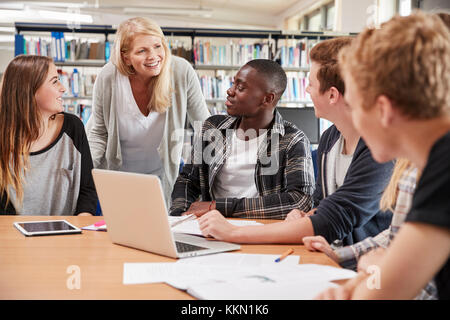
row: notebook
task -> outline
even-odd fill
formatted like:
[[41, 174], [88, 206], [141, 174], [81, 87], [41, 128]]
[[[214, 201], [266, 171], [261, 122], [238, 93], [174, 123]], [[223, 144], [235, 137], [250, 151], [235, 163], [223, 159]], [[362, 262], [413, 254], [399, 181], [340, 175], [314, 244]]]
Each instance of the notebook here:
[[174, 258], [182, 258], [241, 249], [239, 245], [218, 241], [211, 241], [202, 237], [172, 232], [169, 221], [168, 213], [164, 199], [160, 181], [158, 176], [125, 172], [96, 169], [92, 170], [95, 184], [110, 238], [113, 243], [130, 247]]

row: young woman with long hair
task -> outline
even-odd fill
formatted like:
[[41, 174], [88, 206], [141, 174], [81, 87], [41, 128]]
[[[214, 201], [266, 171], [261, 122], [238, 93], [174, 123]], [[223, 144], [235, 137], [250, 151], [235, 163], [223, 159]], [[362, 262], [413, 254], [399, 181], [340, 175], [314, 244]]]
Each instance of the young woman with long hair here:
[[95, 214], [97, 197], [91, 173], [92, 163], [89, 147], [83, 124], [75, 115], [64, 113], [62, 96], [65, 89], [59, 81], [57, 70], [51, 59], [43, 56], [22, 55], [13, 59], [7, 67], [2, 79], [0, 99], [0, 170], [1, 214], [36, 215], [88, 215]]

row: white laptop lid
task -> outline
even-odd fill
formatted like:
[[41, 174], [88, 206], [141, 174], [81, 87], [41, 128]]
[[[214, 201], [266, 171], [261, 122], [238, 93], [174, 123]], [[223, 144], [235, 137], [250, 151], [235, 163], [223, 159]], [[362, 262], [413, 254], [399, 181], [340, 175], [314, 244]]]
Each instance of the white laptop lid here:
[[92, 173], [110, 238], [115, 243], [156, 253], [172, 257], [176, 257], [176, 251], [172, 235], [167, 217], [167, 211], [164, 200], [161, 197], [161, 188], [159, 179], [155, 176], [97, 169], [93, 169]]
[[92, 173], [109, 235], [113, 243], [119, 244], [167, 256], [174, 258], [234, 250], [240, 249], [239, 245], [216, 241], [209, 241], [195, 236], [181, 235], [176, 234], [177, 240], [201, 247], [208, 248], [183, 254], [177, 252], [172, 231], [169, 224], [168, 215], [159, 178], [157, 176], [125, 172], [97, 169], [93, 169]]

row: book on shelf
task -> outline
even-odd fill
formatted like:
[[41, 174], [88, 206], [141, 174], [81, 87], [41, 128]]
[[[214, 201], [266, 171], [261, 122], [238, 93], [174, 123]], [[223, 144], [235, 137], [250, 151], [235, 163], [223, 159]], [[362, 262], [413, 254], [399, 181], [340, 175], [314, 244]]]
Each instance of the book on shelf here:
[[193, 62], [192, 55], [193, 53], [192, 48], [187, 47], [187, 45], [182, 41], [178, 39], [172, 39], [170, 38], [167, 40], [169, 48], [171, 51], [172, 55], [175, 55], [183, 58], [190, 62]]
[[286, 39], [280, 40], [276, 56], [280, 59], [282, 67], [303, 68], [309, 68], [309, 53], [312, 48], [318, 41], [305, 38], [300, 40], [292, 39]]
[[236, 66], [241, 66], [253, 59], [270, 59], [270, 44], [261, 42], [261, 43], [248, 44], [231, 42], [224, 45], [215, 45], [210, 42], [212, 41], [206, 41], [199, 39], [195, 42], [193, 50], [194, 63], [200, 65], [213, 65]]
[[[206, 100], [221, 100], [225, 101], [227, 94], [227, 90], [232, 86], [233, 78], [231, 75], [221, 74], [216, 76], [203, 75], [199, 75], [199, 79], [202, 92]], [[308, 83], [307, 73], [302, 72], [287, 72], [287, 86], [281, 100], [295, 103], [296, 102], [302, 102], [309, 101], [309, 96], [306, 90]]]
[[85, 126], [87, 122], [88, 121], [91, 114], [92, 108], [92, 106], [87, 104], [83, 104], [76, 102], [72, 102], [70, 103], [64, 104], [64, 110], [65, 112], [74, 114], [79, 117], [82, 121]]
[[227, 95], [226, 91], [231, 87], [232, 83], [232, 76], [222, 75], [217, 76], [213, 77], [211, 76], [203, 75], [199, 77], [201, 87], [204, 97], [208, 100], [217, 99], [221, 99], [225, 100]]
[[281, 99], [285, 101], [293, 101], [291, 102], [300, 101], [305, 101], [309, 100], [309, 96], [306, 91], [308, 84], [308, 78], [305, 72], [288, 72], [287, 75], [287, 86], [285, 91]]
[[61, 69], [57, 69], [59, 76], [60, 80], [62, 84], [66, 90], [63, 95], [63, 97], [84, 97], [90, 98], [93, 93], [93, 88], [96, 77], [96, 74], [87, 74], [78, 69], [74, 68], [72, 72], [67, 72]]
[[51, 32], [51, 37], [26, 38], [22, 35], [18, 34], [15, 35], [15, 55], [26, 54], [47, 56], [52, 58], [56, 62], [72, 62], [78, 60], [83, 60], [87, 59], [92, 60], [104, 60], [109, 61], [110, 55], [110, 48], [111, 44], [108, 42], [91, 42], [72, 39], [66, 41], [62, 32]]

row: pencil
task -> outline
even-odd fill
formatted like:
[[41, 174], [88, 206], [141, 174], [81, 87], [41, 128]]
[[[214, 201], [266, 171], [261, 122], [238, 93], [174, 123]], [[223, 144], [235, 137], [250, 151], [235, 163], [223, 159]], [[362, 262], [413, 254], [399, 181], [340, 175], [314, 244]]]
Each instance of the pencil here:
[[275, 260], [275, 262], [279, 262], [281, 261], [289, 255], [293, 253], [295, 251], [291, 248], [289, 249], [283, 253], [280, 257]]
[[187, 215], [181, 219], [172, 223], [171, 226], [172, 227], [176, 226], [182, 223], [187, 221], [196, 219], [197, 218], [196, 215], [192, 214], [188, 214], [190, 215]]

